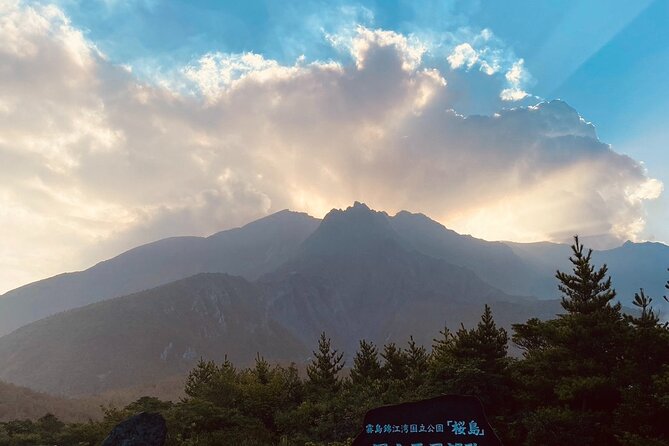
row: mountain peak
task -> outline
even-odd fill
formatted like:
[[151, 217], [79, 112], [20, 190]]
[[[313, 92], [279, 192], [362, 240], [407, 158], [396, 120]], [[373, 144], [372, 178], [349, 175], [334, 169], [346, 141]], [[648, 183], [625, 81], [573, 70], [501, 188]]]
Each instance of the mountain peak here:
[[363, 203], [356, 201], [353, 205], [344, 210], [338, 209], [333, 209], [325, 216], [317, 229], [305, 242], [307, 249], [317, 249], [320, 253], [324, 250], [328, 252], [344, 250], [363, 246], [385, 240], [395, 240], [397, 235], [391, 226], [389, 217], [387, 213], [373, 210]]

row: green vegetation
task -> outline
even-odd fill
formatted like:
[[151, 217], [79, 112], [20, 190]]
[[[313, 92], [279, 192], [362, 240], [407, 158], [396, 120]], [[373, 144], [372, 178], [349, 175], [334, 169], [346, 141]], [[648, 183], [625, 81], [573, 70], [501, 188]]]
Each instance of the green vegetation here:
[[405, 347], [390, 343], [380, 348], [363, 339], [347, 376], [343, 376], [343, 355], [335, 350], [326, 334], [322, 335], [303, 379], [295, 366], [271, 365], [258, 355], [254, 367], [240, 370], [227, 360], [220, 364], [202, 359], [190, 373], [185, 388], [187, 397], [174, 404], [145, 396], [122, 409], [107, 409], [101, 422], [65, 424], [49, 414], [39, 420], [0, 423], [0, 445], [97, 445], [116, 423], [140, 411], [158, 411], [166, 418], [169, 430], [168, 445], [348, 445], [361, 427], [363, 415], [369, 408], [450, 393], [475, 395], [480, 398], [498, 434], [506, 445], [666, 445], [669, 437], [669, 329], [651, 308], [652, 299], [641, 289], [633, 301], [640, 311], [634, 316], [622, 314], [621, 305], [612, 303], [615, 296], [605, 265], [597, 270], [591, 263], [591, 256], [576, 239], [571, 259], [572, 273], [557, 272], [565, 313], [545, 322], [535, 319], [513, 326], [512, 341], [524, 351], [521, 359], [508, 356], [508, 333], [496, 326], [490, 307], [485, 306], [478, 326], [468, 329], [463, 326], [454, 332], [444, 327], [429, 351], [410, 339]]

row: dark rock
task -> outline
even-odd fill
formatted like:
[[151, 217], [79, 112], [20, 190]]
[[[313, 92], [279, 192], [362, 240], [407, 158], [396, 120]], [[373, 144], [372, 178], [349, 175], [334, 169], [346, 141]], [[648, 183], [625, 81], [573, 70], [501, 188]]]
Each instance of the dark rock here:
[[142, 412], [127, 419], [116, 426], [102, 443], [102, 446], [163, 446], [166, 439], [167, 429], [165, 419], [158, 413], [150, 413]]

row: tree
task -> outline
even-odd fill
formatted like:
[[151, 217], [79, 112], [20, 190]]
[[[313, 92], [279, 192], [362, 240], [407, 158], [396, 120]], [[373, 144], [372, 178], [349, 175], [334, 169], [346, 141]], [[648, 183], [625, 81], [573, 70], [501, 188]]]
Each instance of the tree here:
[[384, 360], [384, 363], [382, 367], [384, 378], [388, 380], [403, 380], [407, 378], [408, 374], [408, 359], [406, 353], [394, 343], [390, 343], [385, 345], [384, 344], [384, 349], [381, 355]]
[[324, 331], [319, 338], [318, 350], [313, 352], [314, 356], [313, 360], [307, 367], [307, 373], [310, 384], [313, 388], [332, 393], [339, 389], [341, 382], [338, 373], [344, 368], [343, 354], [332, 348], [331, 343], [331, 339], [327, 337]]
[[454, 352], [458, 358], [475, 358], [481, 362], [482, 369], [489, 373], [499, 373], [504, 366], [503, 362], [507, 355], [508, 343], [508, 335], [505, 329], [497, 327], [492, 314], [491, 308], [486, 304], [481, 319], [476, 328], [468, 331], [463, 328], [457, 333], [454, 344]]
[[665, 363], [669, 363], [669, 327], [665, 324], [661, 324], [651, 305], [653, 299], [645, 294], [642, 288], [639, 293], [635, 293], [633, 304], [642, 311], [637, 317], [626, 316], [632, 329], [627, 344], [628, 351], [625, 360], [627, 371], [626, 385], [622, 387], [622, 401], [616, 413], [617, 429], [620, 433], [621, 443], [625, 445], [647, 444], [649, 445], [662, 444], [661, 439], [669, 436], [669, 429], [665, 423], [669, 417], [669, 406], [662, 402], [666, 393], [658, 391], [662, 386]]
[[659, 318], [655, 313], [651, 306], [652, 298], [645, 295], [643, 288], [641, 288], [639, 293], [635, 293], [633, 305], [642, 310], [638, 318], [630, 318], [631, 322], [637, 327], [643, 329], [653, 328], [657, 326], [659, 322]]
[[[560, 283], [557, 288], [563, 293], [562, 300], [562, 307], [572, 314], [588, 314], [602, 309], [607, 306], [616, 295], [615, 290], [611, 288], [611, 277], [606, 278], [608, 269], [605, 264], [596, 271], [591, 262], [592, 251], [590, 248], [584, 256], [584, 246], [579, 243], [578, 235], [574, 237], [576, 242], [572, 245], [573, 257], [568, 258], [573, 265], [573, 274], [557, 271], [556, 276]], [[619, 302], [615, 307], [620, 310]]]
[[361, 340], [359, 344], [359, 348], [353, 360], [353, 368], [351, 369], [350, 376], [351, 380], [354, 385], [363, 385], [368, 383], [381, 377], [381, 367], [378, 356], [378, 350], [374, 344], [365, 340]]
[[408, 347], [405, 351], [408, 373], [408, 380], [412, 387], [412, 388], [417, 390], [426, 383], [428, 378], [429, 366], [429, 355], [425, 347], [416, 343], [411, 335], [408, 343]]
[[557, 271], [558, 288], [562, 293], [562, 307], [567, 311], [556, 319], [544, 322], [534, 319], [525, 324], [514, 325], [514, 342], [525, 349], [524, 360], [514, 365], [515, 384], [519, 389], [519, 397], [526, 411], [523, 422], [528, 438], [535, 438], [527, 444], [567, 444], [570, 440], [567, 435], [544, 430], [532, 421], [535, 414], [540, 412], [544, 425], [550, 426], [552, 418], [556, 425], [571, 426], [570, 430], [589, 433], [593, 444], [619, 444], [612, 432], [613, 413], [621, 401], [621, 390], [625, 385], [625, 361], [629, 336], [629, 326], [622, 314], [620, 303], [611, 304], [615, 295], [605, 264], [597, 270], [592, 264], [592, 249], [585, 254], [583, 246], [576, 236], [570, 260], [574, 268], [571, 273]]

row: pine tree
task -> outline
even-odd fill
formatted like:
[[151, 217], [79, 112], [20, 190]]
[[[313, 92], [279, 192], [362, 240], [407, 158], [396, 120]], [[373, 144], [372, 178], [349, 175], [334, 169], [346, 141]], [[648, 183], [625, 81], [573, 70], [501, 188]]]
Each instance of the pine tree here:
[[641, 288], [639, 293], [635, 293], [633, 304], [634, 305], [641, 310], [641, 312], [638, 318], [631, 318], [632, 324], [639, 328], [652, 328], [658, 325], [659, 321], [659, 317], [655, 313], [651, 305], [653, 299], [645, 295], [643, 288]]
[[257, 351], [257, 354], [255, 362], [255, 366], [253, 370], [253, 374], [260, 384], [266, 384], [269, 382], [271, 369], [269, 364]]
[[327, 337], [324, 331], [319, 338], [318, 350], [313, 352], [314, 356], [314, 360], [307, 366], [307, 373], [310, 383], [314, 388], [329, 392], [335, 392], [340, 386], [341, 382], [338, 373], [344, 368], [343, 354], [332, 348], [331, 343], [331, 339]]
[[499, 372], [504, 365], [500, 362], [505, 359], [507, 355], [508, 343], [508, 335], [505, 329], [497, 327], [492, 314], [491, 308], [486, 304], [484, 308], [484, 312], [476, 328], [468, 331], [463, 328], [456, 334], [454, 345], [454, 351], [457, 357], [462, 358], [476, 358], [481, 362], [481, 366], [486, 372], [495, 373]]
[[669, 370], [663, 367], [669, 362], [669, 329], [666, 324], [661, 324], [651, 305], [653, 299], [645, 295], [641, 288], [639, 293], [635, 293], [633, 304], [642, 311], [635, 317], [626, 316], [632, 328], [627, 345], [628, 351], [625, 359], [628, 375], [622, 390], [622, 401], [616, 413], [616, 430], [621, 432], [622, 444], [626, 445], [649, 444], [662, 444], [659, 439], [669, 436], [669, 428], [666, 421], [669, 417], [669, 406], [663, 403], [664, 396], [660, 396], [658, 382], [662, 381], [662, 375]]
[[408, 347], [405, 351], [407, 362], [407, 366], [410, 383], [415, 390], [425, 383], [428, 377], [429, 363], [429, 355], [424, 346], [419, 346], [415, 341], [411, 335], [408, 343]]
[[558, 286], [563, 295], [562, 306], [567, 312], [556, 319], [544, 322], [533, 320], [514, 326], [514, 342], [525, 348], [525, 359], [514, 366], [516, 385], [520, 388], [519, 397], [529, 412], [526, 420], [527, 435], [539, 444], [563, 444], [569, 442], [568, 434], [557, 435], [547, 427], [538, 426], [531, 421], [539, 412], [548, 425], [553, 418], [557, 425], [569, 426], [569, 430], [587, 433], [582, 444], [617, 444], [612, 432], [613, 413], [621, 401], [620, 389], [625, 386], [625, 361], [630, 328], [622, 314], [620, 303], [612, 304], [615, 294], [605, 265], [597, 269], [592, 264], [592, 249], [584, 253], [584, 248], [576, 236], [570, 259], [573, 266], [572, 273], [557, 272]]
[[[579, 242], [578, 236], [575, 236], [575, 243], [572, 247], [573, 257], [568, 258], [574, 266], [573, 274], [557, 271], [556, 277], [560, 282], [558, 289], [563, 293], [562, 302], [562, 307], [570, 313], [588, 314], [603, 308], [615, 297], [616, 293], [611, 287], [611, 277], [605, 279], [608, 270], [606, 264], [596, 271], [591, 263], [592, 249], [588, 250], [587, 254], [583, 254], [584, 248]], [[620, 310], [620, 304], [616, 304], [616, 308]]]
[[397, 347], [395, 343], [391, 343], [384, 345], [384, 350], [381, 355], [384, 360], [382, 368], [385, 379], [396, 380], [403, 380], [407, 377], [408, 371], [408, 360], [406, 354], [402, 349]]
[[353, 363], [353, 368], [351, 369], [350, 376], [351, 380], [354, 385], [365, 384], [373, 380], [379, 379], [381, 376], [381, 367], [376, 346], [372, 342], [368, 342], [365, 340], [361, 340], [359, 349], [354, 358]]
[[190, 372], [187, 378], [184, 391], [189, 397], [196, 397], [202, 394], [204, 390], [203, 388], [211, 384], [219, 370], [219, 368], [214, 361], [206, 361], [202, 358], [200, 358], [197, 364]]
[[431, 356], [432, 360], [435, 361], [448, 358], [450, 357], [453, 343], [453, 336], [447, 327], [443, 327], [445, 328], [438, 333], [442, 336], [439, 338], [434, 338], [433, 341]]

